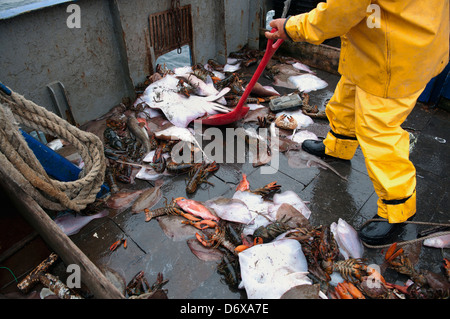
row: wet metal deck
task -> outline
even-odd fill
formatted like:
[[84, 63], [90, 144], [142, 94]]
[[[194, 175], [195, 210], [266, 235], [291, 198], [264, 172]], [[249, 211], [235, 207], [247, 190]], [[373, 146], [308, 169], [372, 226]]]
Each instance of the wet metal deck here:
[[[70, 237], [75, 243], [98, 267], [109, 267], [121, 275], [127, 284], [141, 269], [150, 283], [154, 282], [158, 273], [162, 273], [169, 281], [164, 287], [168, 292], [168, 297], [197, 299], [208, 298], [245, 298], [245, 291], [232, 290], [222, 282], [222, 278], [217, 272], [217, 262], [203, 262], [193, 255], [185, 241], [174, 241], [166, 236], [155, 219], [147, 223], [143, 214], [132, 215], [128, 210], [122, 213], [93, 221], [79, 233]], [[202, 201], [220, 196], [231, 197], [243, 173], [247, 174], [251, 187], [257, 188], [276, 180], [283, 190], [294, 190], [304, 201], [308, 201], [312, 213], [310, 220], [312, 225], [328, 225], [342, 218], [357, 228], [373, 216], [376, 210], [377, 197], [366, 170], [362, 153], [359, 148], [352, 161], [327, 160], [337, 171], [348, 178], [348, 183], [330, 171], [317, 168], [294, 169], [288, 166], [285, 156], [281, 154], [279, 170], [275, 175], [263, 175], [260, 168], [255, 168], [249, 163], [240, 164], [234, 163], [222, 164], [218, 172], [208, 180], [215, 186], [204, 184], [191, 198]], [[418, 138], [410, 157], [417, 167], [417, 221], [448, 222], [450, 218], [449, 195], [450, 114], [442, 109], [431, 109], [419, 104], [403, 125]], [[0, 263], [13, 271], [19, 279], [45, 258], [50, 252], [38, 237], [18, 253]], [[443, 257], [449, 257], [449, 251], [423, 247], [417, 268], [440, 272]], [[339, 77], [318, 70], [317, 75], [330, 83], [326, 89], [311, 93], [310, 105], [316, 104], [322, 107], [331, 96]], [[163, 194], [168, 199], [185, 196], [185, 175], [172, 178], [166, 177], [162, 188]], [[6, 271], [0, 270], [0, 293], [15, 291], [11, 275]], [[315, 119], [315, 124], [307, 128], [323, 138], [328, 131], [327, 121]], [[382, 264], [382, 250], [366, 250], [365, 257], [372, 263]], [[413, 225], [407, 225], [398, 240], [414, 239], [419, 229]], [[11, 224], [21, 225], [12, 211], [0, 217], [0, 225]], [[112, 243], [124, 237], [128, 239], [128, 247], [111, 252], [109, 248]], [[132, 188], [149, 187], [148, 182], [138, 181]], [[261, 78], [262, 84], [270, 84], [267, 79]], [[2, 238], [2, 246], [9, 243]], [[155, 208], [164, 204], [162, 199]], [[281, 93], [289, 92], [280, 88]], [[25, 249], [34, 253], [24, 253]], [[28, 256], [25, 263], [23, 256]]]

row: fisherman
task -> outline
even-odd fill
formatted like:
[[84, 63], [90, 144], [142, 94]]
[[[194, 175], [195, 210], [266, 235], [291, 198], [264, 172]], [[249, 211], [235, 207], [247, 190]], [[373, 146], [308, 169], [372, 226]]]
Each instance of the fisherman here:
[[359, 145], [364, 155], [369, 176], [379, 197], [376, 217], [381, 217], [383, 222], [370, 222], [360, 230], [360, 238], [367, 243], [373, 245], [386, 243], [416, 212], [416, 170], [409, 158], [409, 134], [400, 127], [414, 107], [418, 98], [429, 81], [443, 70], [449, 61], [449, 0], [405, 0], [401, 1], [383, 0], [328, 0], [318, 4], [316, 8], [307, 13], [271, 21], [270, 26], [278, 30], [273, 33], [266, 32], [266, 38], [275, 40], [280, 38], [297, 42], [305, 41], [317, 45], [330, 38], [341, 36], [341, 51], [338, 71], [341, 77], [333, 96], [326, 107], [326, 114], [330, 124], [330, 131], [323, 141], [305, 140], [302, 147], [306, 151], [320, 157], [329, 156], [350, 161]]

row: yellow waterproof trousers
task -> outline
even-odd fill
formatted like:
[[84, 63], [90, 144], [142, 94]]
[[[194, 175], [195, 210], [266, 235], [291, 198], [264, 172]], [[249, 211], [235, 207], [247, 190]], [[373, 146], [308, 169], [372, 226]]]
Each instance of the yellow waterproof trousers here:
[[404, 222], [416, 213], [416, 174], [415, 167], [409, 159], [409, 134], [400, 127], [413, 109], [419, 96], [423, 90], [405, 98], [387, 99], [367, 93], [342, 76], [333, 95], [326, 108], [326, 112], [331, 129], [324, 141], [326, 147], [325, 154], [342, 159], [351, 159], [359, 144], [364, 155], [369, 176], [372, 181], [378, 197], [378, 215], [392, 223]]

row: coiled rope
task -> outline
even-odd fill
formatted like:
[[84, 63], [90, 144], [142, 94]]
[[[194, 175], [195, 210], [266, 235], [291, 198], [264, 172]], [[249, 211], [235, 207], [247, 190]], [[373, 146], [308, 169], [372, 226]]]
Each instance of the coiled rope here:
[[[0, 169], [5, 175], [9, 176], [42, 207], [55, 211], [69, 209], [77, 212], [84, 209], [88, 204], [93, 203], [104, 181], [104, 175], [106, 164], [101, 140], [94, 134], [80, 130], [55, 114], [14, 92], [9, 95], [0, 90]], [[77, 181], [62, 182], [49, 177], [20, 132], [18, 124], [64, 139], [76, 148], [84, 162], [84, 166]]]

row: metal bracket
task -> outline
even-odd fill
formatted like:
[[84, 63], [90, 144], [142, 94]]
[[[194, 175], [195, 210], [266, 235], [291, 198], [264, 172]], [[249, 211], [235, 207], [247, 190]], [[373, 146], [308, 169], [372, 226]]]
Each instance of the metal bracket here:
[[56, 106], [56, 110], [60, 113], [58, 115], [62, 118], [66, 120], [71, 124], [75, 126], [78, 126], [74, 118], [69, 101], [67, 96], [67, 92], [63, 84], [59, 81], [55, 81], [48, 84], [47, 87], [49, 91], [55, 106]]

